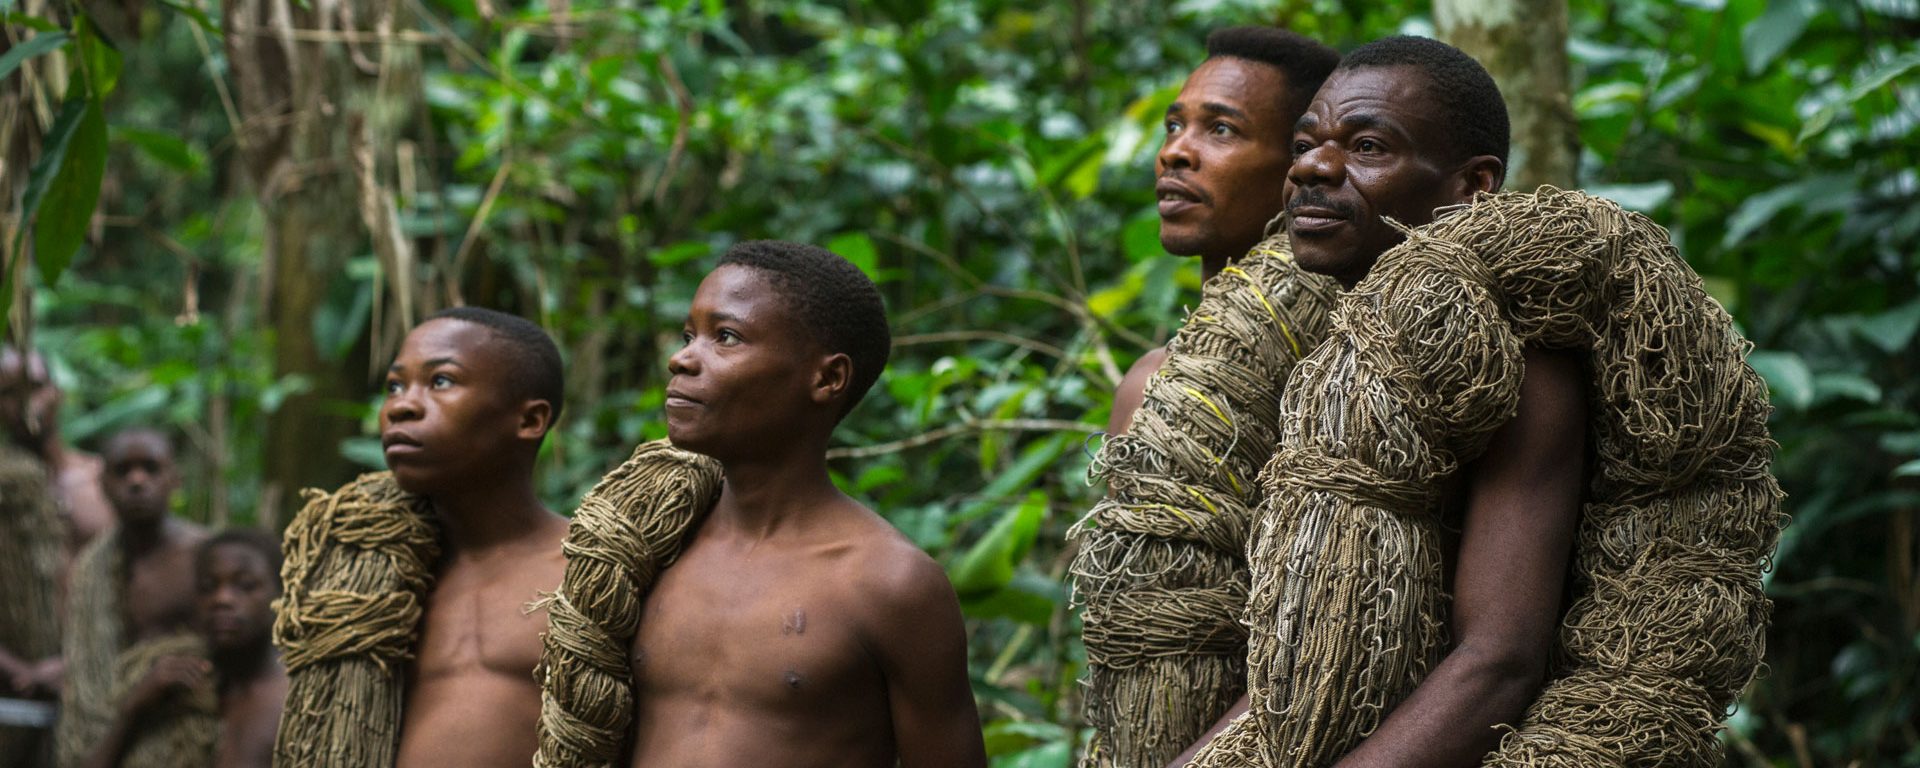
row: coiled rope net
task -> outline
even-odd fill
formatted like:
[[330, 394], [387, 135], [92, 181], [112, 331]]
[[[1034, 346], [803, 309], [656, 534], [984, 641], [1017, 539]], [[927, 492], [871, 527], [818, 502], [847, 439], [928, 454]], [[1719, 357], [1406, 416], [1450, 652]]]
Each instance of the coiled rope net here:
[[1710, 766], [1719, 764], [1718, 724], [1761, 660], [1769, 608], [1760, 580], [1784, 519], [1770, 465], [1767, 387], [1743, 360], [1750, 347], [1655, 223], [1599, 198], [1544, 187], [1536, 192], [1483, 195], [1469, 207], [1409, 233], [1335, 309], [1329, 339], [1294, 371], [1281, 406], [1279, 450], [1261, 475], [1266, 492], [1250, 553], [1253, 580], [1248, 608], [1250, 709], [1193, 761], [1204, 766], [1329, 766], [1373, 730], [1445, 654], [1447, 610], [1437, 538], [1442, 485], [1483, 450], [1491, 432], [1515, 412], [1525, 343], [1587, 353], [1591, 466], [1574, 558], [1571, 604], [1561, 624], [1548, 685], [1486, 763], [1513, 766]]
[[1277, 436], [1279, 393], [1291, 369], [1322, 337], [1337, 285], [1295, 267], [1285, 232], [1256, 245], [1247, 257], [1207, 281], [1199, 304], [1168, 345], [1165, 365], [1151, 378], [1128, 433], [1107, 440], [1096, 457], [1095, 471], [1105, 474], [1109, 492], [1071, 534], [1080, 547], [1072, 566], [1075, 599], [1081, 603], [1088, 662], [1086, 718], [1096, 730], [1085, 759], [1085, 766], [1163, 766], [1196, 741], [1244, 692], [1246, 633], [1239, 620], [1247, 598], [1246, 533], [1260, 492], [1254, 477], [1270, 455]]
[[[129, 735], [118, 764], [119, 768], [204, 768], [213, 764], [220, 727], [218, 697], [213, 676], [209, 674], [201, 686], [172, 690], [139, 717], [137, 728]], [[115, 662], [116, 676], [112, 701], [124, 701], [130, 692], [163, 657], [187, 656], [205, 660], [208, 655], [204, 642], [194, 634], [178, 634], [141, 642], [123, 652]]]
[[126, 645], [121, 584], [126, 583], [120, 527], [115, 525], [94, 538], [80, 553], [70, 571], [66, 626], [62, 649], [65, 668], [60, 714], [56, 727], [57, 765], [76, 766], [90, 753], [111, 726], [114, 713], [115, 662]]
[[[61, 525], [57, 508], [50, 494], [48, 468], [38, 457], [13, 445], [0, 443], [0, 645], [24, 661], [35, 662], [60, 652], [60, 618], [55, 604], [61, 556]], [[0, 725], [0, 768], [20, 768], [39, 764], [41, 735], [30, 729]]]
[[368, 473], [334, 492], [305, 490], [306, 503], [284, 533], [283, 596], [275, 602], [274, 638], [291, 681], [274, 748], [274, 764], [280, 768], [391, 768], [396, 756], [402, 715], [406, 665], [413, 657], [425, 601], [440, 553], [439, 526], [426, 500], [402, 491], [388, 472]]
[[641, 444], [627, 461], [604, 477], [582, 500], [563, 543], [567, 563], [561, 586], [547, 604], [549, 622], [538, 672], [543, 687], [538, 750], [533, 761], [536, 768], [577, 768], [614, 765], [622, 760], [632, 733], [636, 705], [629, 652], [648, 592], [663, 569], [671, 565], [720, 495], [722, 476], [718, 463], [709, 458], [677, 449], [664, 440]]

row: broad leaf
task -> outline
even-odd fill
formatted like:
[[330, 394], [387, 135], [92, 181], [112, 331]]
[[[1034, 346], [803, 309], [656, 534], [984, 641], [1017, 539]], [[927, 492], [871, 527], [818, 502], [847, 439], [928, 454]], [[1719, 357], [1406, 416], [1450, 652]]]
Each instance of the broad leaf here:
[[49, 187], [34, 225], [35, 258], [44, 283], [52, 286], [66, 269], [87, 234], [99, 195], [107, 154], [107, 129], [100, 102], [89, 100], [68, 147], [66, 160]]
[[6, 78], [22, 63], [28, 59], [61, 48], [71, 37], [64, 32], [40, 33], [0, 55], [0, 79]]

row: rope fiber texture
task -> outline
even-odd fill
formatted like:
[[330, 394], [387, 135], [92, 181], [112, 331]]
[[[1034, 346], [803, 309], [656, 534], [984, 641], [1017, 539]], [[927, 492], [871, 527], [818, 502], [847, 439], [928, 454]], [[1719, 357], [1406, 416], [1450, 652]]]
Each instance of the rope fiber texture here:
[[[60, 652], [60, 619], [55, 602], [61, 556], [61, 522], [50, 488], [48, 468], [37, 456], [10, 444], [0, 444], [0, 646], [29, 664]], [[32, 729], [0, 726], [0, 768], [27, 768], [40, 764], [42, 733]]]
[[640, 444], [628, 460], [608, 474], [583, 497], [563, 543], [567, 563], [561, 585], [546, 605], [550, 622], [537, 675], [543, 684], [536, 768], [578, 768], [620, 765], [632, 734], [636, 705], [630, 649], [648, 592], [661, 572], [672, 564], [717, 500], [723, 483], [720, 467], [713, 459], [677, 449], [664, 440]]
[[1253, 578], [1247, 614], [1251, 708], [1193, 761], [1201, 766], [1329, 766], [1371, 733], [1446, 653], [1448, 596], [1443, 592], [1438, 524], [1445, 484], [1484, 450], [1490, 434], [1516, 411], [1525, 344], [1584, 352], [1589, 374], [1589, 477], [1573, 556], [1570, 605], [1561, 623], [1547, 686], [1486, 763], [1503, 766], [1712, 766], [1720, 764], [1719, 723], [1760, 662], [1770, 605], [1760, 583], [1782, 524], [1781, 493], [1772, 477], [1766, 384], [1743, 360], [1750, 347], [1656, 224], [1600, 198], [1545, 187], [1534, 193], [1483, 195], [1469, 206], [1410, 233], [1335, 307], [1329, 339], [1295, 369], [1281, 402], [1279, 449], [1261, 475], [1266, 494], [1249, 555]]
[[116, 702], [113, 696], [116, 669], [115, 664], [126, 645], [121, 586], [125, 581], [120, 529], [116, 524], [94, 538], [78, 555], [70, 572], [67, 614], [62, 654], [66, 667], [59, 718], [55, 727], [58, 766], [77, 766], [110, 729]]
[[[204, 768], [213, 764], [220, 727], [218, 695], [211, 674], [202, 685], [185, 690], [173, 690], [140, 716], [137, 727], [129, 734], [118, 768]], [[208, 657], [204, 642], [194, 634], [177, 634], [138, 643], [121, 653], [115, 663], [116, 675], [111, 701], [122, 702], [160, 659], [169, 656], [190, 656], [204, 660]]]
[[440, 553], [439, 526], [426, 500], [401, 491], [388, 472], [368, 473], [330, 494], [312, 488], [304, 492], [306, 503], [285, 532], [282, 578], [286, 591], [275, 603], [274, 643], [279, 647], [291, 680], [275, 744], [274, 763], [278, 768], [391, 768], [396, 757], [403, 706], [406, 665], [413, 657], [426, 597]]
[[1195, 742], [1244, 692], [1246, 633], [1239, 620], [1247, 598], [1246, 534], [1260, 490], [1254, 480], [1277, 440], [1279, 391], [1294, 364], [1321, 339], [1338, 286], [1295, 267], [1284, 231], [1206, 282], [1201, 302], [1169, 343], [1165, 365], [1150, 378], [1128, 433], [1107, 440], [1096, 457], [1095, 471], [1105, 473], [1109, 492], [1071, 534], [1080, 546], [1072, 566], [1075, 598], [1081, 603], [1088, 662], [1086, 718], [1095, 729], [1085, 766], [1162, 767]]

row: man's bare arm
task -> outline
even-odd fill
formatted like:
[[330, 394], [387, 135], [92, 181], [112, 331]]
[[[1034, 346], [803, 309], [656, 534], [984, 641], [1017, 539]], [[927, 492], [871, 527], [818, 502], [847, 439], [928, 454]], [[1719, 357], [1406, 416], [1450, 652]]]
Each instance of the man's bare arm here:
[[873, 602], [881, 607], [873, 619], [873, 641], [885, 675], [890, 715], [901, 768], [983, 768], [987, 765], [978, 712], [967, 675], [965, 631], [957, 599], [942, 569], [930, 559], [919, 555], [882, 589], [891, 594]]
[[1167, 358], [1166, 347], [1158, 347], [1149, 351], [1132, 365], [1117, 387], [1107, 429], [1108, 437], [1124, 434], [1129, 430], [1134, 414], [1144, 401], [1144, 391], [1150, 377], [1160, 369]]
[[1484, 456], [1468, 469], [1467, 509], [1456, 568], [1452, 625], [1454, 645], [1446, 657], [1405, 702], [1398, 706], [1372, 735], [1338, 764], [1344, 768], [1477, 766], [1498, 742], [1497, 725], [1516, 721], [1538, 693], [1546, 674], [1584, 482], [1586, 413], [1583, 367], [1574, 354], [1529, 348], [1517, 415], [1495, 433]]

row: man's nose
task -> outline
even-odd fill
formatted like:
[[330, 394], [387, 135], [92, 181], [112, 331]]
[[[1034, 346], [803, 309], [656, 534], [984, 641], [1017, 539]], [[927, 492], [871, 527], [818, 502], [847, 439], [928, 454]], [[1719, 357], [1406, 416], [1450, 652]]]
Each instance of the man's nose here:
[[1155, 159], [1160, 175], [1174, 169], [1193, 170], [1197, 168], [1197, 159], [1191, 148], [1188, 138], [1190, 131], [1182, 130], [1166, 134], [1162, 147]]
[[1289, 169], [1288, 180], [1298, 187], [1304, 187], [1312, 185], [1338, 185], [1342, 179], [1344, 172], [1344, 163], [1338, 148], [1330, 143], [1323, 143], [1297, 155]]
[[399, 391], [389, 395], [382, 407], [382, 416], [388, 423], [408, 421], [419, 418], [422, 412], [417, 399], [414, 395], [412, 387], [402, 387]]
[[692, 375], [698, 372], [699, 368], [698, 356], [695, 349], [700, 340], [696, 338], [672, 354], [667, 361], [668, 372], [672, 375]]

